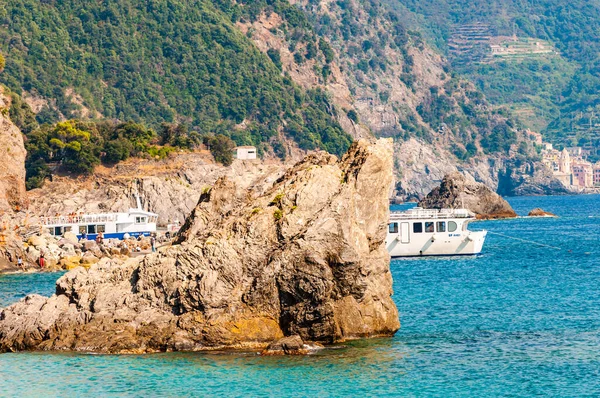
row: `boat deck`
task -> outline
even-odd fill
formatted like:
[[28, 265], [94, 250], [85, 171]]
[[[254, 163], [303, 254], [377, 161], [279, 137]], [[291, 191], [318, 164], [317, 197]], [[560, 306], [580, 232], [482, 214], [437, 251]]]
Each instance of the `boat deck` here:
[[466, 209], [429, 209], [415, 208], [404, 212], [391, 212], [390, 217], [390, 221], [403, 220], [430, 219], [443, 219], [462, 218], [460, 219], [474, 218], [475, 215]]

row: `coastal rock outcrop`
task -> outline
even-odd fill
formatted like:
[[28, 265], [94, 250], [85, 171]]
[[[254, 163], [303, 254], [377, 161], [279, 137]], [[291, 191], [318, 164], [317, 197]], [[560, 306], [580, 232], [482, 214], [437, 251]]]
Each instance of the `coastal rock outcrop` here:
[[[2, 160], [0, 163], [0, 214], [7, 212], [12, 212], [27, 207], [28, 203], [25, 184], [25, 163], [26, 151], [24, 145], [22, 133], [14, 123], [6, 116], [4, 112], [0, 112], [0, 155]], [[4, 89], [0, 85], [0, 110], [4, 111], [10, 109], [10, 97], [5, 96]]]
[[392, 298], [392, 283], [388, 254], [384, 245], [389, 214], [388, 196], [392, 185], [392, 148], [390, 140], [380, 140], [372, 144], [362, 141], [355, 142], [341, 160], [324, 152], [311, 154], [290, 169], [263, 192], [239, 188], [227, 178], [220, 178], [211, 189], [202, 193], [198, 204], [186, 221], [178, 244], [145, 256], [125, 260], [104, 258], [87, 270], [80, 266], [57, 280], [56, 293], [49, 298], [30, 295], [0, 312], [0, 351], [35, 350], [70, 350], [115, 353], [213, 349], [223, 347], [246, 347], [263, 348], [282, 337], [298, 335], [302, 340], [329, 343], [356, 338], [394, 334], [399, 327], [398, 313]]
[[509, 203], [485, 185], [467, 177], [460, 172], [454, 172], [446, 175], [443, 179], [440, 186], [433, 189], [424, 199], [419, 202], [419, 206], [425, 208], [465, 208], [476, 214], [478, 218], [482, 219], [505, 218], [511, 218], [517, 216]]
[[530, 217], [558, 217], [554, 214], [543, 210], [544, 209], [538, 208], [536, 208], [532, 210], [528, 213], [529, 218]]
[[305, 355], [318, 348], [322, 348], [322, 346], [311, 346], [304, 343], [302, 339], [299, 335], [295, 335], [284, 337], [270, 344], [260, 355]]
[[557, 180], [550, 169], [540, 162], [527, 162], [518, 168], [508, 165], [503, 170], [498, 173], [498, 188], [497, 192], [502, 195], [512, 196], [535, 195], [562, 195], [571, 193], [561, 182]]

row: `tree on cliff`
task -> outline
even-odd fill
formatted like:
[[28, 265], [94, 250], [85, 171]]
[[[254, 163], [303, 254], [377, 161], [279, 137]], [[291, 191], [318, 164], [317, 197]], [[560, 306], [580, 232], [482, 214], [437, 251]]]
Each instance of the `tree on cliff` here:
[[224, 166], [228, 166], [232, 164], [233, 160], [233, 150], [235, 147], [235, 143], [228, 137], [221, 134], [218, 134], [214, 136], [209, 136], [205, 138], [205, 143], [208, 147], [215, 160], [216, 161], [223, 164]]
[[92, 139], [90, 132], [81, 130], [77, 125], [76, 121], [71, 120], [57, 123], [53, 130], [51, 130], [49, 135], [50, 139], [49, 142], [50, 146], [53, 150], [53, 159], [61, 161], [63, 166], [67, 171], [71, 171], [77, 173], [88, 173], [93, 171], [94, 166], [100, 163], [99, 158], [99, 148]]

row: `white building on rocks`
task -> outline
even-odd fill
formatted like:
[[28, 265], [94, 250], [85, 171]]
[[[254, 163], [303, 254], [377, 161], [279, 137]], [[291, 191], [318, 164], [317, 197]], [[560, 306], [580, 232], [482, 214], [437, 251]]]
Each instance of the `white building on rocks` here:
[[256, 147], [252, 146], [239, 146], [234, 149], [234, 158], [241, 160], [247, 160], [256, 159], [257, 157], [257, 152]]

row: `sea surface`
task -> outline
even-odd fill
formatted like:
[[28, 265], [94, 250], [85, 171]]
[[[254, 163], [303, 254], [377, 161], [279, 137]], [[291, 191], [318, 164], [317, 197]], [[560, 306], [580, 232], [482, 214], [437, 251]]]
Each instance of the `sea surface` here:
[[[253, 353], [175, 353], [140, 356], [121, 356], [37, 353], [0, 354], [0, 396], [135, 396], [271, 396], [275, 397], [378, 396], [477, 396], [554, 396], [559, 397], [600, 396], [600, 196], [527, 197], [508, 199], [521, 216], [537, 206], [560, 215], [558, 219], [521, 219], [472, 223], [471, 228], [490, 230], [482, 257], [394, 260], [391, 265], [394, 281], [394, 297], [400, 313], [402, 328], [393, 338], [358, 341], [322, 351], [314, 355], [291, 357], [261, 357]], [[0, 275], [0, 308], [29, 293], [53, 294], [56, 274]]]

